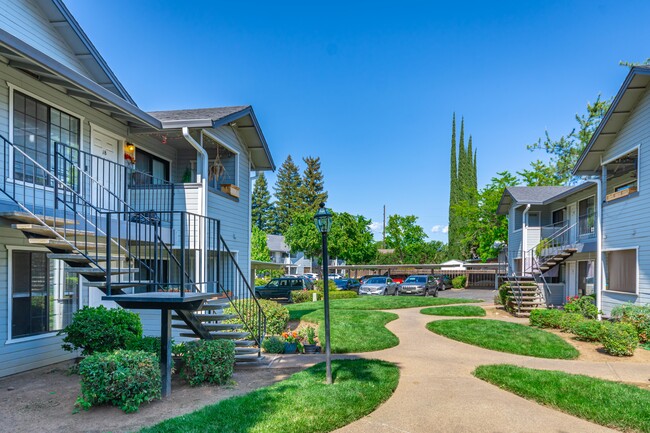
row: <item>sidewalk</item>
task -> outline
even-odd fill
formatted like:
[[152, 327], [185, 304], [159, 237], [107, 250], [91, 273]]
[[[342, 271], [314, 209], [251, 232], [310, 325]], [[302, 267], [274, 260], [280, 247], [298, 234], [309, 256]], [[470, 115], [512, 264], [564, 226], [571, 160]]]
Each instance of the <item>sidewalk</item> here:
[[[610, 380], [618, 380], [628, 382], [647, 383], [650, 373], [648, 365], [644, 364], [593, 362], [542, 359], [496, 352], [451, 340], [426, 330], [425, 325], [430, 321], [447, 319], [419, 314], [420, 308], [393, 310], [400, 318], [388, 324], [387, 328], [401, 339], [399, 346], [381, 351], [356, 355], [334, 356], [338, 358], [352, 358], [357, 357], [381, 359], [395, 363], [401, 368], [401, 378], [395, 394], [372, 414], [336, 431], [340, 433], [370, 432], [374, 433], [491, 432], [577, 432], [594, 433], [614, 431], [524, 399], [473, 377], [471, 373], [479, 365], [505, 363], [540, 369], [560, 370], [570, 373], [578, 373]], [[286, 367], [323, 362], [324, 356], [285, 356], [276, 357], [271, 363], [271, 367]]]

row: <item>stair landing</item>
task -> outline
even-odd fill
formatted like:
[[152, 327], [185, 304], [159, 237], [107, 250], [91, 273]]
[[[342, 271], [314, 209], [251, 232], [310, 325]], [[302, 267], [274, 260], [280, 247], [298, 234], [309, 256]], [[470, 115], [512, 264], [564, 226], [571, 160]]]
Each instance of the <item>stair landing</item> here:
[[113, 301], [124, 308], [141, 309], [177, 309], [193, 311], [198, 310], [205, 301], [214, 297], [214, 294], [208, 293], [185, 293], [185, 297], [181, 297], [179, 292], [146, 292], [148, 293], [130, 294], [122, 294], [107, 296], [103, 296], [101, 300]]

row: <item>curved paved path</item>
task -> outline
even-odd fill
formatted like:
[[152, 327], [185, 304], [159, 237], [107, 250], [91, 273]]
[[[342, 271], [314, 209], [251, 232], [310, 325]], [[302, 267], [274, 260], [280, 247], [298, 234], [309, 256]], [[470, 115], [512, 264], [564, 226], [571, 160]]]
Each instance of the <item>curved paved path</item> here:
[[[451, 319], [419, 314], [420, 308], [390, 310], [399, 315], [399, 319], [389, 323], [386, 327], [400, 338], [400, 345], [381, 351], [359, 354], [354, 357], [381, 359], [397, 364], [401, 371], [400, 382], [393, 396], [373, 413], [336, 431], [338, 433], [374, 433], [493, 432], [497, 433], [516, 432], [574, 432], [597, 433], [614, 431], [524, 399], [472, 376], [471, 372], [479, 365], [499, 363], [506, 363], [541, 369], [561, 370], [571, 373], [580, 373], [611, 380], [631, 382], [647, 382], [650, 368], [645, 364], [591, 362], [541, 359], [497, 352], [454, 341], [428, 331], [425, 326], [429, 321]], [[311, 360], [310, 364], [323, 361], [322, 357], [296, 357], [280, 357], [272, 363], [279, 367]]]

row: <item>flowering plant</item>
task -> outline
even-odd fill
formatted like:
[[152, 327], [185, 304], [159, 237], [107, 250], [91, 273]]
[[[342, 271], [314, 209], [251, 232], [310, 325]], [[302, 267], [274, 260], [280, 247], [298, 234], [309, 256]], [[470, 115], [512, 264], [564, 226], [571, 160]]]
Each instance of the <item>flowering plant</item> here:
[[299, 343], [299, 342], [301, 338], [298, 334], [297, 332], [293, 331], [291, 332], [283, 332], [282, 336], [285, 342], [290, 343]]
[[595, 304], [595, 298], [591, 295], [581, 296], [567, 297], [566, 302], [564, 307], [564, 311], [568, 313], [577, 313], [582, 315], [586, 318], [591, 319], [596, 319], [599, 313], [598, 309]]

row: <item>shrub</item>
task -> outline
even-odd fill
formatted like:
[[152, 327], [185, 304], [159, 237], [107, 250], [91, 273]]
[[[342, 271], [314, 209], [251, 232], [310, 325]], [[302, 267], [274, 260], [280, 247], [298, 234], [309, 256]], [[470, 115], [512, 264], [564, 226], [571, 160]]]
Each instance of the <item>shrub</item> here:
[[452, 287], [455, 288], [465, 288], [467, 280], [467, 278], [465, 275], [461, 275], [456, 277], [452, 279]]
[[279, 337], [275, 336], [271, 336], [264, 339], [262, 343], [263, 350], [267, 353], [276, 354], [280, 354], [284, 352], [284, 341]]
[[272, 279], [269, 277], [262, 277], [260, 278], [255, 278], [254, 283], [255, 286], [264, 286]]
[[579, 297], [567, 297], [567, 302], [564, 307], [564, 310], [568, 313], [576, 313], [580, 314], [584, 317], [590, 319], [596, 319], [598, 315], [598, 310], [596, 306], [594, 297], [590, 295]]
[[611, 314], [612, 318], [622, 322], [631, 324], [636, 328], [640, 342], [643, 343], [650, 341], [650, 305], [642, 306], [631, 304], [627, 304], [618, 306], [613, 309]]
[[563, 311], [555, 309], [538, 309], [531, 311], [529, 319], [531, 325], [542, 328], [559, 328], [562, 317], [566, 314]]
[[587, 319], [580, 322], [576, 323], [572, 331], [576, 335], [577, 339], [585, 341], [600, 341], [602, 337], [603, 329], [603, 325], [601, 321], [595, 320], [591, 320]]
[[337, 299], [345, 299], [356, 298], [359, 296], [356, 292], [348, 290], [343, 290], [345, 291], [337, 291], [329, 292], [329, 298], [330, 300]]
[[576, 313], [564, 313], [559, 320], [559, 328], [564, 332], [569, 332], [573, 333], [575, 328], [577, 324], [586, 320], [582, 314]]
[[[277, 302], [269, 300], [257, 299], [267, 319], [266, 328], [266, 335], [273, 335], [281, 334], [284, 330], [289, 319], [289, 313], [287, 309]], [[241, 299], [233, 301], [232, 306], [225, 309], [225, 313], [230, 314], [237, 314], [237, 311], [245, 315], [246, 322], [253, 329], [244, 329], [252, 333], [253, 338], [257, 339], [257, 326], [258, 322], [257, 307], [253, 308], [254, 299], [249, 298], [247, 299]], [[243, 323], [240, 317], [226, 321], [229, 323]]]
[[128, 413], [137, 411], [141, 404], [160, 398], [161, 394], [161, 373], [158, 359], [153, 354], [140, 351], [119, 350], [111, 353], [98, 353], [89, 356], [79, 363], [79, 373], [81, 377], [81, 394], [77, 400], [77, 405], [87, 410], [93, 406], [108, 404], [116, 406]]
[[67, 351], [82, 349], [82, 356], [90, 355], [96, 352], [108, 352], [129, 347], [136, 340], [142, 338], [142, 325], [138, 314], [121, 308], [107, 309], [103, 306], [97, 307], [85, 307], [75, 313], [71, 323], [57, 334], [64, 335], [62, 348]]
[[[317, 300], [323, 300], [323, 292], [314, 290], [310, 291], [299, 290], [297, 291], [291, 291], [291, 298], [294, 303], [298, 303], [311, 302], [313, 299], [313, 294], [316, 293], [317, 295]], [[353, 291], [346, 291], [348, 290], [341, 291], [338, 290], [334, 291], [329, 291], [329, 299], [343, 299], [354, 298], [359, 297], [357, 293]]]
[[[131, 342], [127, 348], [129, 350], [138, 350], [154, 354], [159, 357], [161, 350], [161, 337], [155, 337], [145, 336], [140, 339], [134, 340]], [[173, 339], [172, 344], [173, 346]]]
[[222, 384], [232, 377], [235, 359], [235, 343], [229, 340], [200, 340], [187, 345], [187, 350], [183, 357], [184, 365], [181, 376], [189, 382], [190, 386], [196, 386], [205, 382], [213, 384]]
[[601, 341], [606, 352], [612, 355], [619, 356], [632, 356], [639, 342], [637, 333], [635, 327], [628, 323], [609, 323], [604, 326]]
[[[320, 291], [323, 291], [324, 287], [324, 280], [318, 280], [314, 282], [314, 288]], [[336, 285], [334, 281], [328, 279], [328, 287], [330, 291], [333, 291], [338, 290]]]

